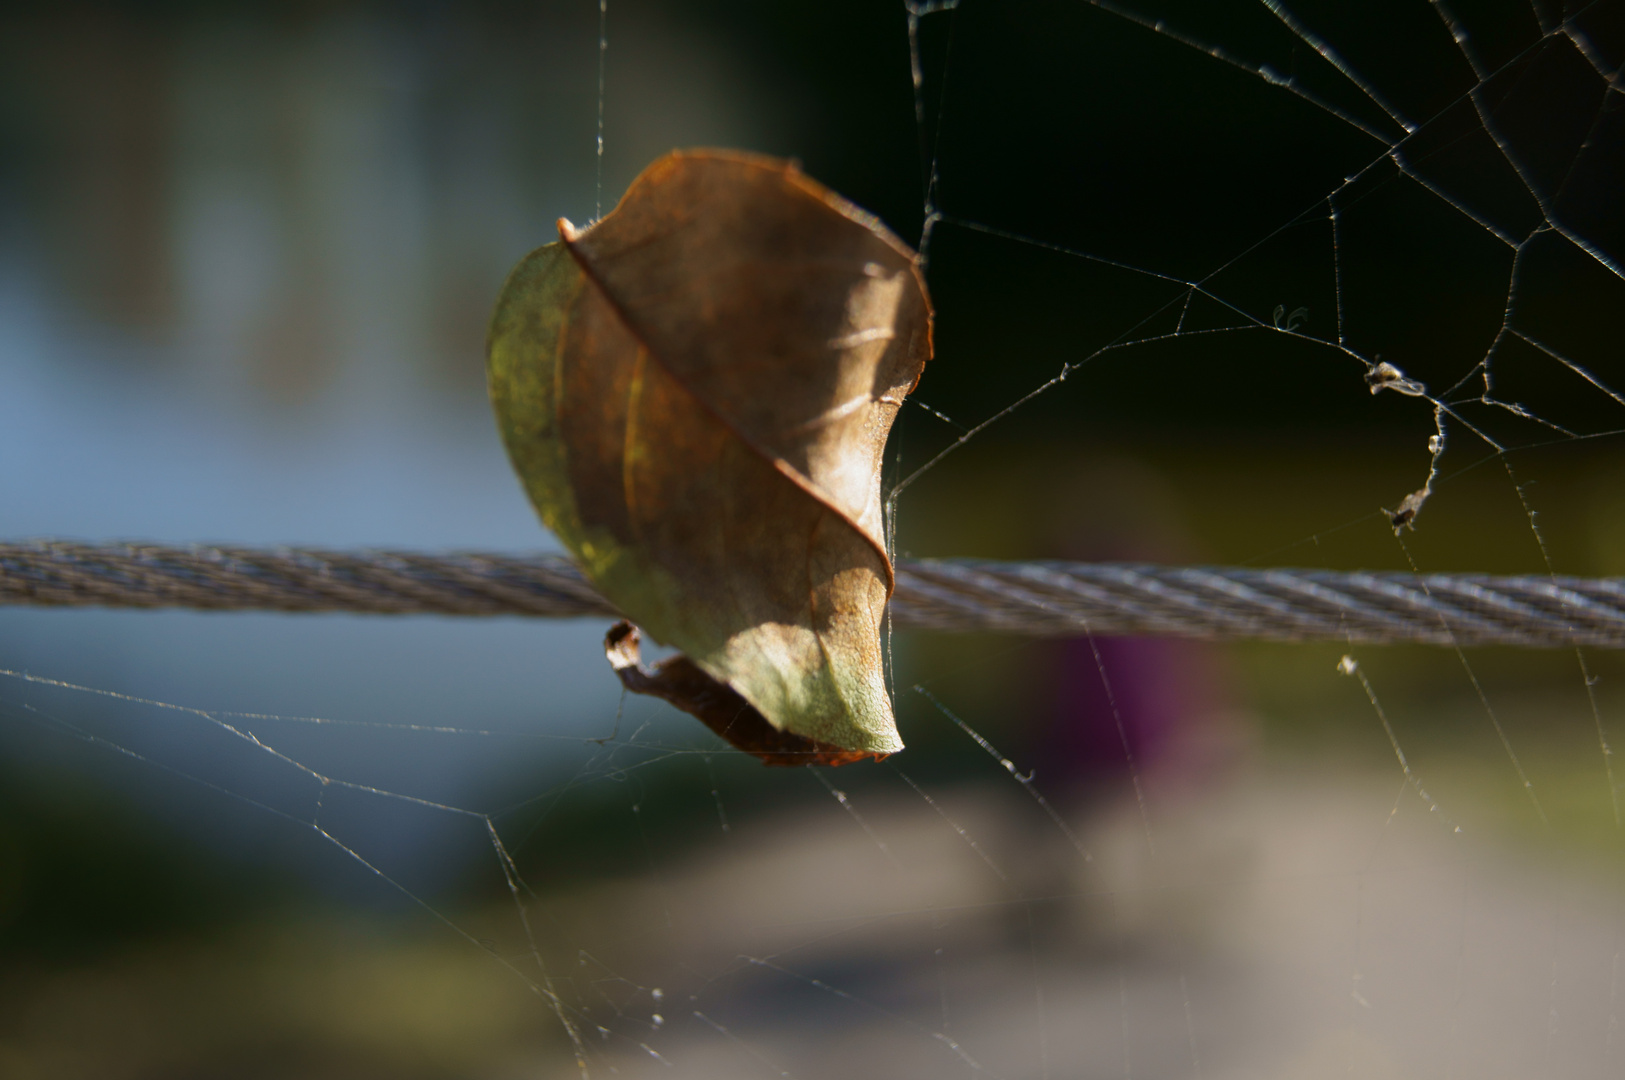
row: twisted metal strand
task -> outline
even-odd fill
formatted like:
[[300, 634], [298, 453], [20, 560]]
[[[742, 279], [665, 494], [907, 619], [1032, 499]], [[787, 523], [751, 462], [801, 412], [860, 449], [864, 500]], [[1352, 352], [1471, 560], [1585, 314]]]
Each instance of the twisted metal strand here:
[[[1137, 564], [929, 559], [901, 561], [891, 610], [895, 625], [905, 628], [1061, 637], [1085, 634], [1170, 636], [1203, 639], [1479, 645], [1625, 647], [1625, 579], [1162, 566]], [[427, 554], [131, 544], [97, 545], [46, 541], [0, 545], [0, 604], [459, 615], [616, 616], [569, 560], [555, 556], [516, 557], [482, 553]]]

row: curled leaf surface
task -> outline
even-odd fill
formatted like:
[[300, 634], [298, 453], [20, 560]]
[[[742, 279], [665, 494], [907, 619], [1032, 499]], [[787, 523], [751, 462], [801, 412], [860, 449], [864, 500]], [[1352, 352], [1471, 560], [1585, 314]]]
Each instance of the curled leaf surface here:
[[490, 388], [504, 440], [534, 504], [604, 595], [657, 640], [681, 649], [699, 671], [732, 689], [774, 728], [838, 751], [885, 754], [901, 748], [883, 679], [880, 628], [893, 580], [883, 534], [880, 461], [891, 423], [930, 355], [930, 307], [913, 253], [872, 218], [783, 162], [724, 151], [668, 154], [640, 175], [615, 211], [585, 231], [561, 222], [562, 241], [528, 255], [508, 278], [493, 319], [489, 352]]

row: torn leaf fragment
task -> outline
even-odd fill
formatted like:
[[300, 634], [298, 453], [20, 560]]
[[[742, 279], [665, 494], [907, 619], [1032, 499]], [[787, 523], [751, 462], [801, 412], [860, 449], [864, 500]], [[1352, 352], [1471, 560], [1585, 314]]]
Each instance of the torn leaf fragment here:
[[561, 240], [528, 255], [510, 275], [493, 316], [488, 349], [489, 386], [505, 444], [534, 504], [601, 593], [656, 640], [680, 649], [694, 668], [749, 704], [771, 728], [840, 752], [887, 754], [901, 748], [883, 678], [880, 630], [894, 578], [883, 535], [880, 461], [893, 418], [930, 357], [931, 312], [913, 253], [871, 217], [801, 174], [791, 163], [731, 152], [679, 152], [646, 168], [611, 215], [581, 231], [561, 221]]

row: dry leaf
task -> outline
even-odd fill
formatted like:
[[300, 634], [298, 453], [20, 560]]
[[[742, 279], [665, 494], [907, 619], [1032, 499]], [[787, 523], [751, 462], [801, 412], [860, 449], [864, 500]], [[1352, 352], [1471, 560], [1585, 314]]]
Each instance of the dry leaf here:
[[[644, 170], [613, 213], [584, 231], [560, 222], [561, 242], [534, 251], [512, 272], [496, 307], [489, 343], [489, 384], [505, 443], [535, 505], [605, 597], [659, 641], [683, 650], [695, 669], [739, 695], [773, 730], [808, 741], [807, 750], [830, 762], [901, 749], [883, 679], [880, 628], [893, 580], [883, 535], [880, 471], [889, 426], [930, 355], [930, 307], [913, 253], [872, 218], [781, 161], [724, 151], [669, 154]], [[650, 692], [658, 673], [637, 666], [635, 641], [616, 667], [630, 688], [663, 696], [703, 719], [716, 698], [686, 674]]]

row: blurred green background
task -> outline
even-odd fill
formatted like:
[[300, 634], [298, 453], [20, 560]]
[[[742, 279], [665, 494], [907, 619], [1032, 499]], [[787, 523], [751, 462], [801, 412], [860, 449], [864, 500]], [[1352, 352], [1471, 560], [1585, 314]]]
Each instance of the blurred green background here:
[[[1625, 212], [1625, 114], [1601, 74], [1625, 64], [1625, 4], [1304, 2], [1290, 8], [1352, 78], [1260, 4], [971, 1], [916, 16], [900, 1], [611, 0], [605, 15], [603, 161], [596, 156], [600, 7], [587, 2], [11, 5], [0, 23], [0, 535], [553, 551], [503, 461], [483, 395], [483, 326], [502, 275], [562, 217], [590, 221], [650, 159], [675, 146], [729, 145], [791, 157], [915, 244], [926, 237], [938, 352], [893, 437], [902, 553], [1625, 576], [1625, 406], [1603, 389], [1625, 381]], [[1408, 786], [1380, 717], [1333, 647], [898, 635], [894, 660], [905, 756], [824, 776], [763, 771], [655, 702], [623, 701], [599, 658], [600, 624], [4, 609], [0, 629], [0, 1074], [22, 1077], [569, 1075], [577, 1067], [701, 1075], [1106, 1075], [1434, 1075], [1493, 1062], [1611, 1076], [1621, 831], [1604, 740], [1625, 735], [1620, 658], [1563, 653], [1368, 647], [1355, 651], [1414, 773]], [[1450, 404], [1438, 479], [1413, 531], [1396, 538], [1385, 512], [1428, 479], [1436, 417], [1428, 400], [1368, 391], [1360, 358], [1393, 363]], [[933, 702], [985, 735], [1048, 802], [1067, 831]], [[482, 814], [514, 856], [527, 932]], [[918, 474], [914, 471], [1064, 371], [1062, 379]]]

